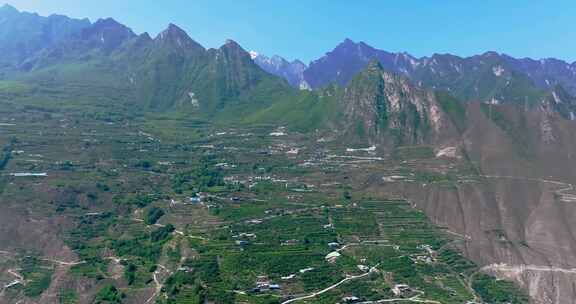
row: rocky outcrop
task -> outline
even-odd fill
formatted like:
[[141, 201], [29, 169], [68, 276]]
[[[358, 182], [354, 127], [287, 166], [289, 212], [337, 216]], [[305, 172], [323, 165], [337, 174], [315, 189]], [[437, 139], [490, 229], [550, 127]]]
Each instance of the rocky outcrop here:
[[344, 90], [341, 99], [342, 110], [344, 117], [345, 131], [352, 140], [366, 139], [370, 142], [382, 142], [397, 145], [430, 143], [438, 141], [442, 133], [450, 137], [455, 135], [453, 126], [442, 110], [436, 95], [432, 92], [411, 84], [408, 79], [385, 71], [377, 61], [372, 61], [364, 71], [356, 76]]
[[469, 106], [467, 111], [468, 125], [461, 138], [460, 145], [468, 160], [451, 160], [462, 165], [468, 161], [475, 164], [477, 172], [468, 175], [460, 174], [451, 185], [431, 183], [401, 182], [377, 182], [370, 190], [390, 195], [392, 193], [409, 199], [418, 208], [424, 211], [435, 224], [445, 228], [459, 240], [454, 244], [468, 257], [482, 266], [482, 270], [502, 278], [512, 279], [527, 291], [535, 303], [573, 303], [576, 292], [574, 285], [576, 277], [576, 227], [573, 222], [576, 217], [576, 173], [573, 169], [573, 152], [576, 147], [575, 133], [576, 124], [556, 114], [541, 110], [520, 110], [516, 107], [474, 104]]
[[310, 89], [310, 87], [304, 79], [304, 75], [303, 74], [307, 67], [303, 62], [296, 60], [290, 62], [283, 58], [276, 55], [269, 57], [254, 52], [250, 52], [252, 58], [256, 64], [268, 73], [287, 79], [288, 83], [294, 87], [304, 90]]

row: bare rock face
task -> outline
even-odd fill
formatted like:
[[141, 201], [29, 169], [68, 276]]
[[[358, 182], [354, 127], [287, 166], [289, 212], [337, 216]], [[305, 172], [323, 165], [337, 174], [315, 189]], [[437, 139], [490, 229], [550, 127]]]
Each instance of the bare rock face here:
[[528, 294], [538, 303], [572, 303], [576, 292], [573, 283], [576, 279], [576, 272], [571, 269], [565, 269], [556, 267], [527, 265], [516, 266], [500, 265], [493, 267], [487, 268], [486, 271], [490, 272], [495, 276], [518, 282], [521, 287], [528, 291]]
[[354, 78], [345, 90], [341, 99], [342, 111], [345, 117], [346, 129], [351, 136], [366, 138], [371, 141], [387, 141], [397, 144], [419, 144], [433, 142], [437, 139], [443, 127], [448, 127], [442, 131], [447, 134], [452, 127], [441, 110], [434, 93], [411, 84], [409, 79], [386, 72], [377, 61], [372, 61], [365, 70]]
[[558, 191], [563, 191], [561, 186], [545, 181], [515, 179], [503, 177], [488, 177], [481, 183], [460, 185], [455, 189], [432, 185], [424, 186], [411, 183], [401, 184], [388, 184], [380, 189], [384, 193], [394, 193], [409, 198], [439, 226], [445, 227], [460, 239], [457, 244], [464, 254], [482, 266], [482, 270], [502, 278], [513, 280], [526, 290], [535, 303], [573, 303], [574, 295], [576, 291], [573, 284], [576, 277], [576, 242], [573, 236], [576, 231], [576, 227], [570, 223], [576, 214], [576, 205], [560, 201], [557, 196]]
[[253, 52], [249, 52], [254, 62], [262, 69], [269, 73], [286, 79], [291, 86], [301, 89], [301, 90], [310, 89], [308, 84], [304, 79], [303, 73], [307, 67], [303, 62], [296, 60], [290, 62], [283, 58], [276, 55], [269, 57]]
[[[436, 219], [469, 238], [462, 249], [472, 259], [484, 265], [484, 269], [501, 277], [513, 279], [527, 290], [532, 298], [539, 303], [572, 303], [573, 288], [571, 284], [576, 266], [575, 244], [573, 236], [575, 230], [570, 223], [576, 212], [576, 206], [568, 206], [563, 202], [554, 198], [557, 187], [546, 182], [534, 181], [511, 181], [504, 178], [492, 178], [488, 185], [464, 187], [453, 194], [441, 193], [444, 191], [431, 190], [426, 199], [426, 210]], [[447, 207], [441, 206], [451, 201], [460, 206], [449, 216], [439, 213]], [[451, 220], [459, 217], [460, 221]]]
[[[576, 148], [576, 124], [550, 112], [540, 110], [526, 111], [504, 107], [482, 108], [487, 105], [469, 105], [468, 112], [469, 125], [461, 137], [462, 146], [470, 160], [479, 166], [475, 182], [458, 182], [452, 188], [433, 184], [426, 185], [415, 183], [385, 183], [374, 190], [384, 193], [394, 193], [412, 200], [416, 207], [422, 210], [438, 225], [446, 228], [460, 238], [458, 246], [465, 255], [483, 267], [484, 271], [516, 282], [527, 291], [535, 303], [573, 303], [576, 295], [576, 197], [573, 152]], [[460, 176], [459, 181], [466, 180], [465, 176]]]

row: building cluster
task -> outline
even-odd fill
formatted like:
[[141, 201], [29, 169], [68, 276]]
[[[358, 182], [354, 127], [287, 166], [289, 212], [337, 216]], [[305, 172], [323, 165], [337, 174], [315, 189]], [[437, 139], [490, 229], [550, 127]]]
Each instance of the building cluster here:
[[268, 291], [279, 290], [281, 289], [281, 285], [271, 282], [267, 275], [260, 275], [262, 276], [258, 276], [255, 283], [256, 287], [252, 289], [252, 292], [257, 293], [264, 291]]

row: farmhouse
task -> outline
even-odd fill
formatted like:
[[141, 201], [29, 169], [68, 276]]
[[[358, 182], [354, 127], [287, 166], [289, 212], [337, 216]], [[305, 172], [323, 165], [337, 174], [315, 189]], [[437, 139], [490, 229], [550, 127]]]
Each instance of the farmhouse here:
[[395, 296], [404, 296], [411, 292], [412, 292], [412, 288], [408, 285], [404, 284], [397, 284], [392, 288], [392, 292], [393, 292]]
[[325, 256], [325, 258], [329, 263], [333, 263], [342, 255], [339, 252], [335, 251], [333, 251]]

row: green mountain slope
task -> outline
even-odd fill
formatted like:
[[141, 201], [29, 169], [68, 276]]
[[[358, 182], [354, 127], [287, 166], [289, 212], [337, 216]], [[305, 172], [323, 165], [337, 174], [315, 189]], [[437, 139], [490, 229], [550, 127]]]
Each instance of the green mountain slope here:
[[54, 46], [70, 39], [82, 30], [90, 26], [90, 22], [86, 19], [82, 20], [74, 19], [59, 15], [52, 15], [48, 17], [43, 17], [32, 13], [20, 12], [10, 5], [5, 5], [0, 8], [0, 55], [0, 72], [13, 69], [38, 52], [47, 47]]
[[25, 68], [14, 74], [11, 79], [43, 88], [53, 88], [65, 95], [77, 97], [87, 103], [101, 104], [101, 96], [113, 96], [116, 102], [139, 110], [169, 112], [174, 111], [192, 113], [198, 116], [208, 118], [220, 115], [237, 120], [259, 109], [267, 107], [276, 102], [298, 94], [285, 80], [268, 74], [255, 65], [247, 52], [235, 42], [230, 40], [220, 48], [207, 50], [193, 40], [182, 30], [175, 25], [171, 25], [154, 39], [145, 34], [137, 36], [124, 26], [110, 19], [97, 22], [82, 31], [81, 35], [53, 47], [44, 50], [28, 60]]

